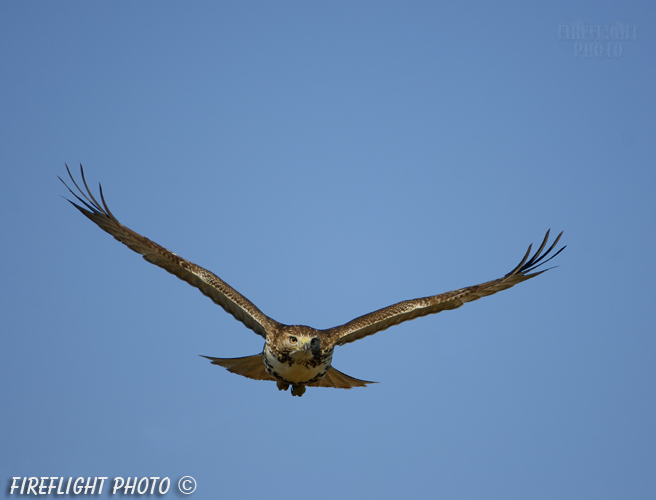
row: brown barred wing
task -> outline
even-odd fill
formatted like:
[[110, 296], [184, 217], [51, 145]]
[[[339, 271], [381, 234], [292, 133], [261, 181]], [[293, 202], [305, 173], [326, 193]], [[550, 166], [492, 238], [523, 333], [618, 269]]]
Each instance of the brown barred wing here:
[[200, 291], [246, 326], [266, 339], [267, 332], [278, 329], [279, 324], [264, 314], [250, 301], [213, 273], [183, 258], [123, 225], [116, 219], [107, 206], [100, 185], [100, 194], [102, 205], [95, 199], [86, 182], [82, 165], [80, 167], [84, 191], [76, 182], [67, 166], [66, 166], [70, 179], [79, 192], [75, 192], [60, 178], [69, 191], [83, 206], [69, 200], [79, 211], [105, 231], [134, 251], [142, 255], [145, 260], [156, 265], [183, 280]]
[[334, 345], [343, 345], [376, 333], [403, 322], [424, 316], [458, 308], [464, 304], [496, 293], [539, 275], [549, 269], [532, 272], [559, 254], [565, 247], [560, 248], [556, 253], [546, 258], [551, 253], [562, 236], [562, 231], [546, 252], [542, 253], [547, 243], [549, 236], [548, 230], [542, 244], [533, 256], [529, 258], [531, 252], [532, 244], [528, 249], [524, 257], [516, 267], [502, 278], [433, 296], [404, 301], [359, 317], [343, 325], [325, 330]]

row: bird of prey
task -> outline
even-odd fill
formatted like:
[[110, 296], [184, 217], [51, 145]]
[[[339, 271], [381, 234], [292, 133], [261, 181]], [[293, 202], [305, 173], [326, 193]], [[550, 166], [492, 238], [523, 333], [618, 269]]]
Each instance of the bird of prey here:
[[263, 313], [250, 301], [213, 273], [183, 258], [121, 224], [111, 212], [106, 204], [101, 186], [99, 186], [101, 205], [90, 191], [80, 165], [84, 190], [79, 186], [66, 165], [68, 173], [77, 193], [60, 178], [69, 191], [82, 205], [69, 200], [79, 211], [105, 231], [150, 262], [173, 274], [197, 289], [265, 340], [263, 351], [255, 355], [236, 358], [217, 358], [204, 356], [214, 364], [224, 367], [231, 372], [253, 379], [275, 381], [279, 390], [286, 391], [290, 386], [292, 396], [302, 396], [308, 387], [330, 387], [347, 389], [365, 386], [371, 382], [353, 378], [332, 367], [334, 348], [363, 338], [408, 320], [457, 308], [464, 304], [496, 293], [539, 275], [549, 269], [532, 272], [560, 253], [565, 247], [561, 248], [548, 258], [561, 237], [562, 231], [547, 251], [543, 253], [549, 237], [548, 230], [538, 250], [531, 256], [531, 245], [517, 266], [501, 278], [433, 296], [403, 301], [356, 318], [346, 324], [323, 330], [301, 325], [287, 325], [278, 322]]

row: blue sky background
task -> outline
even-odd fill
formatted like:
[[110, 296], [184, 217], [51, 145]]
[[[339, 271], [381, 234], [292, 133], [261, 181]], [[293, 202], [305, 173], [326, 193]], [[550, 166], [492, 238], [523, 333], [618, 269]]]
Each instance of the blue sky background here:
[[[556, 1], [548, 5], [414, 2], [4, 2], [0, 3], [0, 209], [1, 213], [0, 496], [12, 476], [169, 476], [173, 482], [187, 474], [197, 479], [196, 498], [352, 498], [647, 499], [656, 495], [655, 315], [654, 292], [656, 113], [656, 10], [651, 2]], [[362, 390], [309, 389], [302, 399], [277, 391], [273, 383], [245, 380], [197, 356], [233, 357], [259, 353], [263, 341], [194, 289], [148, 263], [93, 225], [62, 199], [64, 164], [84, 164], [90, 184], [102, 183], [110, 208], [124, 224], [222, 277], [279, 322], [328, 328], [401, 300], [430, 295], [496, 278], [515, 267], [530, 242], [539, 243], [546, 230], [565, 231], [558, 268], [511, 290], [449, 312], [409, 322], [336, 350], [333, 365], [351, 376], [381, 382]], [[559, 40], [559, 24], [637, 25], [637, 37], [622, 41], [611, 57], [585, 57], [572, 40]]]

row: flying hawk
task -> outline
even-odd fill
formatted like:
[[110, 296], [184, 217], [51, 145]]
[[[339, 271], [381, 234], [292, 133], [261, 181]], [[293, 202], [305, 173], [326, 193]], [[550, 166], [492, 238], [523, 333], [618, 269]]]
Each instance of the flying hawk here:
[[263, 353], [237, 358], [217, 358], [204, 356], [214, 364], [225, 367], [231, 372], [253, 379], [275, 381], [279, 390], [285, 391], [290, 387], [292, 396], [302, 396], [307, 387], [330, 387], [347, 389], [364, 386], [372, 382], [355, 379], [332, 367], [332, 359], [335, 346], [347, 344], [386, 329], [394, 325], [423, 316], [457, 308], [464, 304], [509, 288], [549, 270], [533, 271], [559, 254], [565, 246], [545, 260], [555, 247], [561, 237], [562, 231], [546, 252], [542, 253], [548, 241], [549, 230], [536, 253], [530, 259], [531, 245], [517, 266], [501, 278], [433, 296], [404, 301], [359, 317], [343, 325], [323, 330], [318, 330], [307, 326], [282, 324], [262, 313], [253, 303], [211, 272], [181, 257], [121, 224], [110, 211], [99, 186], [102, 205], [95, 199], [86, 182], [82, 165], [80, 167], [84, 190], [79, 187], [66, 165], [70, 179], [78, 192], [74, 191], [60, 178], [69, 191], [83, 206], [69, 200], [78, 210], [105, 231], [134, 251], [142, 255], [145, 260], [162, 268], [195, 287], [246, 326], [265, 339]]

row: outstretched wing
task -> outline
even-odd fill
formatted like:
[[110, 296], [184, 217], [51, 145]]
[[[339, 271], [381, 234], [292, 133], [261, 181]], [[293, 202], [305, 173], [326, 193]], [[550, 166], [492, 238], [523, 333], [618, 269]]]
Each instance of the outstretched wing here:
[[492, 281], [448, 292], [438, 295], [401, 302], [359, 317], [343, 325], [329, 329], [325, 331], [335, 345], [343, 345], [384, 330], [394, 325], [423, 316], [457, 308], [464, 304], [512, 287], [521, 282], [539, 275], [549, 269], [530, 273], [559, 254], [565, 247], [560, 249], [548, 259], [544, 260], [552, 251], [562, 236], [562, 231], [546, 252], [542, 253], [547, 243], [549, 236], [548, 230], [543, 242], [535, 254], [529, 259], [532, 245], [530, 246], [521, 262], [511, 271], [503, 277]]
[[69, 176], [79, 193], [74, 192], [60, 177], [63, 183], [84, 207], [67, 200], [83, 214], [116, 239], [143, 256], [145, 260], [162, 268], [195, 287], [246, 326], [265, 338], [268, 331], [278, 328], [279, 323], [265, 315], [250, 301], [211, 272], [184, 259], [172, 252], [121, 224], [110, 211], [104, 199], [101, 186], [99, 186], [102, 205], [94, 198], [86, 182], [81, 164], [80, 167], [84, 190], [79, 187], [66, 164]]

